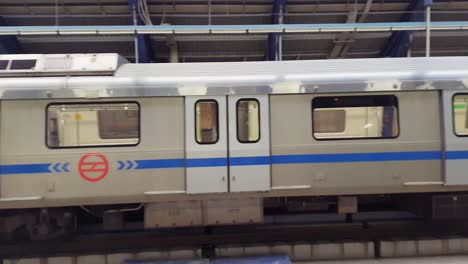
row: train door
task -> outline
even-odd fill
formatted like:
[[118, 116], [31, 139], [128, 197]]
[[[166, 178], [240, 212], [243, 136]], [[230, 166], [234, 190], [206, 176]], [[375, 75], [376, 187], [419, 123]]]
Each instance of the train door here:
[[185, 99], [186, 139], [186, 185], [187, 193], [204, 193], [227, 192], [228, 188], [227, 145], [227, 129], [226, 96], [187, 96]]
[[461, 93], [458, 91], [443, 91], [444, 134], [445, 144], [445, 166], [445, 185], [468, 185], [468, 93]]
[[270, 146], [269, 123], [269, 100], [268, 95], [253, 96], [245, 97], [247, 96], [230, 95], [228, 97], [229, 137], [229, 188], [231, 192], [254, 191], [263, 191], [270, 190], [271, 185], [270, 168]]
[[271, 185], [270, 168], [269, 101], [268, 95], [254, 96], [188, 96], [185, 100], [186, 138], [186, 185], [187, 193], [207, 193], [224, 192], [263, 191], [270, 190]]

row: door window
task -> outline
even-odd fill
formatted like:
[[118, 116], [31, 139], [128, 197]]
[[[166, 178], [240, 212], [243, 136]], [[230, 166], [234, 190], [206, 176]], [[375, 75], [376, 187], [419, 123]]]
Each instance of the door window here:
[[239, 142], [244, 143], [254, 143], [259, 141], [260, 137], [260, 117], [259, 102], [255, 99], [242, 99], [237, 101], [236, 107], [237, 117], [237, 138]]
[[198, 100], [195, 105], [195, 127], [196, 131], [195, 135], [197, 143], [202, 144], [215, 144], [218, 140], [219, 135], [218, 132], [218, 103], [214, 100]]
[[467, 109], [468, 103], [468, 95], [466, 94], [458, 94], [453, 97], [454, 128], [456, 136], [468, 136], [468, 107]]

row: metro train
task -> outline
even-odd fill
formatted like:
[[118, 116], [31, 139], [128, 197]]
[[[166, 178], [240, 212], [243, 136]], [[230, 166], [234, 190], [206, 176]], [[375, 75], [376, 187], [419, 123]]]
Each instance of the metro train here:
[[129, 214], [139, 215], [144, 228], [155, 228], [233, 224], [261, 223], [268, 208], [288, 208], [292, 211], [325, 209], [347, 214], [359, 213], [371, 196], [377, 200], [382, 197], [433, 218], [460, 218], [468, 215], [468, 57], [396, 58], [298, 61], [163, 64], [132, 64], [116, 54], [59, 54], [55, 55], [0, 55], [0, 232], [9, 238], [18, 232], [25, 232], [32, 238], [49, 238], [73, 229], [82, 215], [95, 215], [104, 230], [123, 230]]

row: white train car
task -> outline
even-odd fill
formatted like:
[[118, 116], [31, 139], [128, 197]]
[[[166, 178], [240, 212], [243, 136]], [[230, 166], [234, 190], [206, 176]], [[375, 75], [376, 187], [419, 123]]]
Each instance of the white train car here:
[[400, 198], [422, 193], [433, 217], [466, 217], [468, 181], [468, 57], [368, 59], [308, 61], [164, 64], [131, 64], [114, 54], [77, 54], [73, 55], [0, 55], [0, 218], [3, 234], [26, 228], [33, 237], [48, 237], [73, 225], [80, 211], [101, 215], [104, 227], [110, 229], [124, 228], [124, 215], [130, 211], [142, 212], [146, 228], [261, 222], [266, 204], [286, 198], [318, 199], [316, 205], [325, 197], [337, 200], [339, 212], [357, 213], [360, 198], [369, 195], [394, 195]]

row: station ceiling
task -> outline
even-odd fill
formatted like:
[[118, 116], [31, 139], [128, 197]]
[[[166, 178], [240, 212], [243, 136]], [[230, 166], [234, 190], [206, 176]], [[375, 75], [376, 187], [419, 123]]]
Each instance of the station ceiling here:
[[[8, 26], [93, 25], [133, 25], [132, 12], [127, 0], [0, 0], [0, 15]], [[274, 0], [147, 0], [149, 14], [154, 25], [164, 24], [179, 25], [207, 25], [272, 24]], [[167, 62], [170, 56], [169, 47], [171, 43], [177, 43], [179, 62], [230, 61], [264, 60], [266, 55], [268, 34], [216, 35], [203, 34], [195, 35], [184, 34], [182, 35], [150, 35], [150, 41], [153, 51], [152, 58], [157, 62]], [[400, 22], [405, 20], [405, 15], [419, 13], [423, 11], [411, 9], [409, 0], [288, 0], [285, 9], [284, 24]], [[307, 33], [283, 34], [282, 39], [282, 60], [341, 58], [365, 58], [382, 56], [382, 51], [389, 41], [392, 32], [363, 32], [345, 33]], [[39, 36], [16, 36], [21, 53], [97, 53], [106, 52], [119, 53], [130, 60], [134, 60], [134, 37], [121, 35], [95, 36], [84, 35], [66, 36], [45, 35]], [[468, 30], [463, 31], [434, 31], [431, 35], [431, 56], [468, 56]], [[432, 4], [432, 21], [468, 21], [468, 1], [440, 0]], [[409, 56], [425, 56], [425, 32], [414, 32], [410, 40], [396, 45], [409, 45]]]

